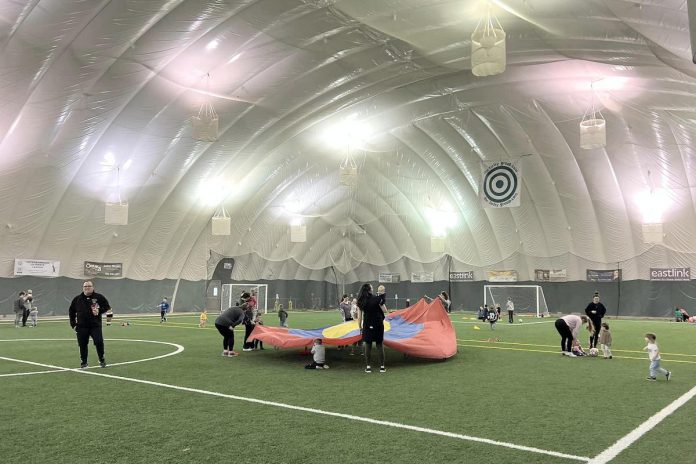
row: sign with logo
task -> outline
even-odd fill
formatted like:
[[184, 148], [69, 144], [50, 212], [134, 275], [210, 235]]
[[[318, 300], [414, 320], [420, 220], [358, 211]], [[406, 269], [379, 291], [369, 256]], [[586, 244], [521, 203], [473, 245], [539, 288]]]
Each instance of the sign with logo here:
[[609, 270], [595, 270], [587, 269], [586, 272], [587, 282], [615, 282], [621, 279], [621, 269]]
[[520, 175], [521, 166], [519, 161], [501, 161], [490, 163], [483, 163], [483, 179], [480, 194], [481, 200], [485, 208], [515, 207], [520, 205], [521, 180]]
[[84, 275], [91, 277], [122, 277], [122, 263], [106, 263], [86, 261], [84, 263]]
[[420, 272], [412, 273], [411, 276], [411, 282], [414, 283], [426, 283], [433, 282], [433, 272], [427, 272], [423, 271], [425, 272]]
[[487, 280], [490, 282], [518, 282], [518, 276], [516, 270], [494, 270], [492, 271], [487, 271]]
[[536, 269], [535, 272], [535, 280], [543, 282], [563, 282], [567, 281], [567, 269], [552, 270]]
[[399, 283], [400, 281], [400, 274], [398, 273], [393, 273], [383, 272], [378, 274], [378, 282], [381, 283]]
[[15, 259], [14, 268], [14, 276], [27, 276], [50, 277], [58, 277], [60, 269], [60, 261], [29, 259]]
[[455, 282], [474, 281], [474, 271], [461, 271], [457, 272], [449, 272], [449, 279], [451, 282]]
[[691, 281], [690, 268], [650, 268], [650, 281]]

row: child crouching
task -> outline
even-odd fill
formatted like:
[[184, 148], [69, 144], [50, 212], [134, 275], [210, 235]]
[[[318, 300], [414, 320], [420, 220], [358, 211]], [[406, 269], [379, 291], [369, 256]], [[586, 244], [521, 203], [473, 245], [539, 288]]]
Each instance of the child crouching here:
[[323, 345], [321, 339], [316, 339], [312, 348], [311, 352], [313, 355], [313, 362], [305, 366], [306, 369], [327, 369], [330, 367], [326, 363], [325, 347]]

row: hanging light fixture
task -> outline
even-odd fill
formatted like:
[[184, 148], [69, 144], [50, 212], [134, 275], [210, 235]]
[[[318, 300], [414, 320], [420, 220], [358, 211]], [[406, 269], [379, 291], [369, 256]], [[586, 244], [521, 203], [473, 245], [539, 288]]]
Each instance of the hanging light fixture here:
[[357, 185], [358, 173], [357, 169], [357, 165], [354, 159], [351, 154], [350, 149], [348, 149], [348, 153], [345, 159], [341, 163], [339, 167], [339, 179], [340, 183], [346, 186], [353, 187]]
[[472, 73], [476, 76], [490, 76], [502, 73], [506, 67], [506, 34], [497, 18], [491, 14], [491, 7], [489, 3], [486, 13], [480, 20], [471, 36], [471, 59]]
[[601, 113], [595, 106], [595, 96], [593, 86], [591, 82], [591, 106], [585, 112], [579, 125], [580, 131], [580, 146], [584, 149], [594, 149], [606, 147], [606, 122]]
[[217, 140], [218, 134], [219, 119], [217, 114], [209, 99], [209, 86], [210, 76], [208, 73], [207, 78], [205, 99], [199, 110], [198, 114], [191, 118], [193, 138], [200, 141], [209, 142], [213, 142]]
[[221, 207], [215, 214], [212, 218], [212, 235], [218, 235], [227, 236], [231, 235], [231, 219], [224, 207]]

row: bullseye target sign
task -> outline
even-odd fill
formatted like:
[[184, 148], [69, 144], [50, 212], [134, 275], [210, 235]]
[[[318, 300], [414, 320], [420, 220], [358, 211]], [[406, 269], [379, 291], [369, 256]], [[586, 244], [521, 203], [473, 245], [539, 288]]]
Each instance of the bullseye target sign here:
[[520, 187], [521, 183], [520, 174], [520, 167], [518, 162], [502, 161], [491, 163], [485, 163], [483, 166], [483, 181], [480, 193], [484, 207], [493, 208], [520, 206]]

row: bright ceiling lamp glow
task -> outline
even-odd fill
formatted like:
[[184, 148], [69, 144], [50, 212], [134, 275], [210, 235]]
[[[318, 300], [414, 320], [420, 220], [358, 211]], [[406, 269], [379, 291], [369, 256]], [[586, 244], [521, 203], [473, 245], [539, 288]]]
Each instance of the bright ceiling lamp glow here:
[[322, 137], [326, 143], [333, 147], [341, 149], [356, 148], [364, 147], [366, 141], [372, 136], [372, 130], [367, 125], [357, 120], [358, 116], [355, 113], [339, 122], [329, 125], [323, 132]]
[[644, 191], [637, 195], [636, 200], [641, 211], [643, 222], [645, 224], [650, 224], [661, 223], [663, 220], [663, 215], [667, 210], [671, 203], [667, 191], [660, 189], [649, 191]]
[[449, 209], [451, 208], [436, 209], [431, 207], [425, 207], [425, 217], [431, 229], [431, 235], [434, 237], [446, 237], [448, 231], [455, 227], [457, 224], [457, 214]]
[[230, 183], [221, 177], [216, 178], [206, 178], [202, 179], [198, 187], [196, 196], [199, 200], [202, 203], [206, 206], [217, 206], [230, 194], [231, 190]]
[[290, 221], [290, 225], [293, 226], [298, 226], [302, 225], [302, 218], [299, 216], [294, 216]]
[[108, 167], [114, 167], [116, 165], [116, 161], [115, 156], [112, 152], [108, 152], [104, 155], [103, 160], [99, 163], [103, 166]]
[[624, 88], [630, 79], [626, 77], [616, 76], [610, 76], [598, 80], [593, 83], [593, 87], [595, 91], [611, 91], [620, 90]]
[[240, 52], [236, 54], [226, 63], [229, 64], [230, 64], [236, 61], [242, 56], [243, 52]]
[[205, 47], [207, 51], [211, 51], [217, 49], [219, 45], [219, 41], [216, 39], [215, 39], [211, 41]]

